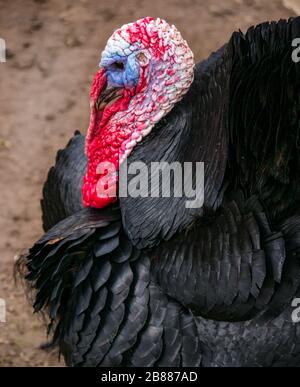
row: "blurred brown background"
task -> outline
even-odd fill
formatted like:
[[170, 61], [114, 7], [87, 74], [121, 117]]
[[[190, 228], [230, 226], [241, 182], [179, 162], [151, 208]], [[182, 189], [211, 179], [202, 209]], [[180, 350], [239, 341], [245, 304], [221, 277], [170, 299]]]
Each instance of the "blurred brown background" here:
[[89, 106], [88, 95], [92, 77], [96, 70], [101, 51], [108, 37], [118, 26], [145, 16], [161, 17], [176, 25], [193, 50], [197, 61], [203, 59], [227, 41], [234, 30], [239, 29], [244, 30], [251, 25], [268, 20], [274, 20], [300, 14], [300, 0], [182, 0], [89, 0], [72, 1], [46, 0], [0, 0], [0, 38], [5, 39], [8, 48], [7, 63], [0, 63], [0, 263], [0, 297], [7, 301], [7, 323], [0, 323], [0, 366], [38, 366], [58, 364], [57, 355], [38, 349], [38, 345], [46, 340], [45, 329], [41, 320], [34, 316], [25, 299], [21, 288], [16, 288], [12, 277], [13, 257], [32, 243], [42, 234], [39, 203], [43, 181], [58, 149], [64, 145], [75, 129], [85, 130], [88, 124]]

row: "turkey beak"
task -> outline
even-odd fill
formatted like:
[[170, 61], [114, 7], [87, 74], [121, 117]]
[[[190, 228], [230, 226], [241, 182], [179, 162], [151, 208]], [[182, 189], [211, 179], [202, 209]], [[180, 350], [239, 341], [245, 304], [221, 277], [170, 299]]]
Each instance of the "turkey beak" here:
[[111, 87], [109, 88], [105, 87], [101, 92], [99, 96], [96, 101], [96, 109], [100, 111], [107, 107], [112, 105], [115, 101], [121, 97], [122, 89], [115, 87]]

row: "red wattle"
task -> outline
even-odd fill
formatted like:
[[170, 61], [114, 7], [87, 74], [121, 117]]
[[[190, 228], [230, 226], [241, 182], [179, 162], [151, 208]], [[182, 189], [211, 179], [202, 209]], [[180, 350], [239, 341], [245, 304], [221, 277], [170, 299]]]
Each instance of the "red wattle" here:
[[[86, 152], [88, 160], [87, 172], [84, 178], [82, 189], [83, 204], [87, 207], [103, 208], [117, 200], [117, 190], [119, 162], [119, 158], [123, 151], [121, 148], [122, 143], [130, 138], [131, 132], [128, 125], [124, 123], [111, 122], [112, 117], [117, 113], [127, 109], [134, 91], [133, 88], [123, 89], [121, 97], [112, 104], [99, 111], [96, 108], [95, 103], [106, 84], [106, 77], [104, 69], [100, 69], [95, 76], [91, 92], [91, 109], [90, 122], [88, 132], [86, 139]], [[103, 165], [111, 165], [103, 173]], [[101, 195], [98, 194], [100, 189]]]

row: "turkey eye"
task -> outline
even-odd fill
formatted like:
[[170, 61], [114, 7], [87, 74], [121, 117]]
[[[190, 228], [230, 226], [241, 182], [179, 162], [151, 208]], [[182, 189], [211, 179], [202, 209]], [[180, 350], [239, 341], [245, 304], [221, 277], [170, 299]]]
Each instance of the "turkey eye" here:
[[143, 65], [147, 65], [148, 63], [148, 59], [146, 55], [142, 52], [138, 53], [136, 57], [140, 64]]
[[114, 62], [113, 65], [114, 68], [118, 70], [124, 70], [124, 63], [122, 62]]

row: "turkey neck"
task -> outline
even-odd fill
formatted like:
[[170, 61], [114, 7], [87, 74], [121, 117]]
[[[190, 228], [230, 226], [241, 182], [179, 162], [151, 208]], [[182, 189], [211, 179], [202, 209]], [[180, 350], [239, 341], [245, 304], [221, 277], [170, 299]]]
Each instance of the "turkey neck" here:
[[[120, 197], [120, 205], [124, 227], [133, 244], [139, 248], [152, 247], [158, 244], [163, 240], [167, 240], [177, 233], [190, 226], [207, 212], [214, 211], [219, 205], [222, 199], [222, 187], [227, 160], [228, 137], [226, 127], [226, 116], [223, 111], [227, 108], [228, 100], [226, 88], [220, 92], [220, 109], [217, 115], [210, 113], [210, 107], [215, 98], [214, 94], [200, 91], [204, 76], [199, 65], [195, 71], [195, 79], [189, 91], [180, 102], [176, 104], [172, 111], [156, 124], [151, 133], [140, 143], [136, 147], [127, 160], [128, 168], [133, 162], [142, 161], [150, 169], [152, 162], [165, 162], [169, 163], [178, 162], [183, 166], [186, 161], [194, 164], [198, 162], [204, 162], [204, 206], [200, 208], [186, 208], [186, 204], [190, 199], [185, 196], [165, 198], [159, 197]], [[128, 185], [133, 177], [128, 175]], [[149, 174], [148, 178], [149, 188], [151, 184]], [[208, 78], [206, 82], [215, 82]]]

